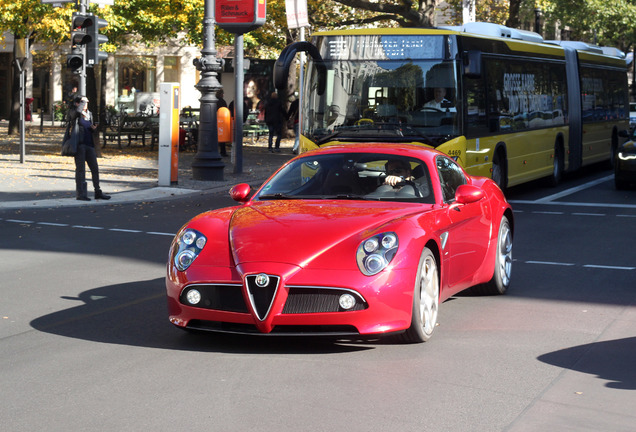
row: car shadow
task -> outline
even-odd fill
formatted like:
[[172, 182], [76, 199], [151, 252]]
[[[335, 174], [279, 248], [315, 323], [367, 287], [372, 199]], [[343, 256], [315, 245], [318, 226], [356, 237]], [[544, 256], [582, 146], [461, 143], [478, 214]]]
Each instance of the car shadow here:
[[626, 338], [592, 343], [568, 348], [548, 353], [538, 357], [539, 361], [556, 366], [596, 376], [600, 379], [607, 380], [606, 387], [614, 389], [631, 390], [636, 390], [636, 342], [636, 337]]
[[77, 297], [61, 297], [72, 303], [71, 307], [34, 319], [30, 324], [34, 329], [55, 335], [103, 343], [175, 350], [244, 354], [328, 354], [354, 352], [374, 349], [367, 341], [348, 340], [344, 341], [333, 338], [313, 337], [306, 338], [294, 337], [271, 337], [206, 333], [191, 333], [180, 330], [169, 323], [168, 318], [164, 278], [157, 278], [152, 280], [132, 282], [93, 289], [83, 292]]

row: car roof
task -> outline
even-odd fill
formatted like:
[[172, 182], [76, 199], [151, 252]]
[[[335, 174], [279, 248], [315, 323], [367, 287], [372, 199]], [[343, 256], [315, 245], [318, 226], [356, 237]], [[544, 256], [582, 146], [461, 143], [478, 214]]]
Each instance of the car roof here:
[[446, 155], [434, 149], [420, 145], [397, 143], [357, 143], [353, 144], [336, 144], [323, 147], [303, 154], [300, 157], [316, 154], [358, 153], [383, 153], [416, 158], [424, 160], [430, 160], [439, 155]]

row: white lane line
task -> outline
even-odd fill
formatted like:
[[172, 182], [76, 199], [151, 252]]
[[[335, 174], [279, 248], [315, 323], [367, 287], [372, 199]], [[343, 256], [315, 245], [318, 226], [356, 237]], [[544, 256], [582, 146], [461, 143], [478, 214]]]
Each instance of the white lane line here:
[[128, 229], [124, 229], [112, 228], [108, 230], [111, 231], [117, 232], [132, 233], [141, 233], [144, 231], [138, 230]]
[[629, 271], [634, 270], [636, 269], [636, 267], [632, 267], [614, 266], [599, 265], [587, 264], [588, 265], [583, 265], [583, 267], [588, 268], [602, 269], [615, 270], [625, 270]]
[[580, 213], [574, 212], [576, 213], [572, 213], [572, 215], [579, 216], [587, 216], [602, 217], [607, 216], [606, 214], [598, 213]]
[[632, 218], [636, 218], [636, 215], [619, 214], [615, 216], [619, 217]]
[[546, 265], [565, 266], [574, 266], [577, 264], [571, 263], [554, 262], [538, 261], [526, 261], [527, 264], [535, 264]]
[[38, 225], [52, 226], [59, 227], [66, 227], [70, 225], [68, 224], [58, 223], [44, 222], [37, 222]]
[[106, 228], [100, 227], [91, 226], [73, 225], [72, 228], [86, 229], [97, 230], [102, 230]]
[[550, 202], [581, 191], [593, 187], [597, 185], [608, 181], [614, 178], [614, 174], [592, 181], [583, 184], [573, 188], [568, 189], [563, 191], [540, 199], [535, 202], [537, 203], [545, 203]]
[[565, 214], [564, 212], [548, 211], [535, 211], [531, 212], [534, 214], [538, 214], [555, 215], [561, 215]]
[[146, 234], [155, 235], [167, 236], [174, 237], [175, 235], [174, 233], [170, 233], [156, 232], [146, 232]]
[[519, 261], [526, 264], [543, 265], [558, 266], [562, 266], [571, 267], [580, 266], [584, 268], [599, 269], [610, 270], [631, 271], [636, 270], [636, 267], [622, 266], [597, 265], [595, 264], [585, 264], [581, 265], [573, 263], [558, 262], [546, 261], [537, 261], [530, 260], [526, 261]]
[[6, 219], [6, 222], [16, 223], [33, 224], [34, 222], [35, 221], [22, 220], [10, 219]]
[[508, 202], [512, 204], [525, 204], [538, 205], [536, 204], [545, 205], [560, 206], [583, 207], [596, 207], [607, 208], [630, 209], [636, 209], [636, 204], [626, 204], [604, 203], [596, 203], [574, 202], [542, 202], [539, 200], [534, 201], [526, 200], [509, 200]]

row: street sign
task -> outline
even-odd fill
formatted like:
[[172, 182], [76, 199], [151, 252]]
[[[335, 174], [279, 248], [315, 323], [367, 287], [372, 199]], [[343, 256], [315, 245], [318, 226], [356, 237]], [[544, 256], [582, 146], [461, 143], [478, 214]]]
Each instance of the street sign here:
[[216, 0], [214, 18], [218, 27], [235, 34], [244, 34], [261, 26], [265, 23], [266, 15], [266, 0]]
[[287, 23], [289, 29], [293, 29], [305, 27], [309, 27], [308, 19], [307, 4], [307, 0], [285, 0], [286, 7], [286, 11]]

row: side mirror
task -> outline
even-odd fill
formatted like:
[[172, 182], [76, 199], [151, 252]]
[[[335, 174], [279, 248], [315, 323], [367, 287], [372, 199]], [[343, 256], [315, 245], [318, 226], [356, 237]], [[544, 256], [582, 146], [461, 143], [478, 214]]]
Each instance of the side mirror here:
[[464, 184], [459, 186], [456, 191], [455, 198], [455, 202], [461, 204], [467, 204], [476, 202], [484, 198], [485, 194], [483, 190], [477, 186]]
[[248, 201], [251, 190], [249, 184], [243, 183], [236, 185], [230, 189], [230, 195], [232, 199], [238, 202], [244, 203]]

